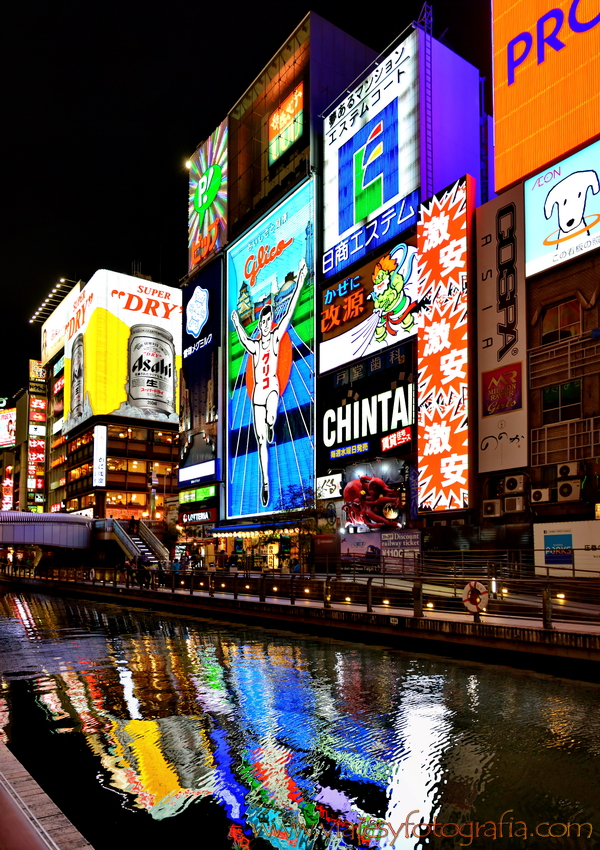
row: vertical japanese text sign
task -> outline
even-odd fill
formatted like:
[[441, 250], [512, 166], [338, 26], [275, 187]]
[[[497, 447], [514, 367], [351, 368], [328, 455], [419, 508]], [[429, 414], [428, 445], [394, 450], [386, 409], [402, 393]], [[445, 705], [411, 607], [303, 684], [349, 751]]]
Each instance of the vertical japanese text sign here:
[[469, 505], [469, 443], [468, 439], [469, 325], [468, 292], [469, 251], [474, 191], [474, 180], [467, 175], [447, 189], [435, 195], [420, 207], [417, 234], [420, 263], [420, 299], [425, 302], [422, 325], [418, 333], [418, 430], [419, 510], [433, 510], [466, 509]]

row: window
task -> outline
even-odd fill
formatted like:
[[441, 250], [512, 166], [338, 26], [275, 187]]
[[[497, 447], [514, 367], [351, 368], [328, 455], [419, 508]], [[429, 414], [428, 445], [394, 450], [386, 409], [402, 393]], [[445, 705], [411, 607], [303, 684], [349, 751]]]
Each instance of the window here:
[[168, 432], [154, 431], [154, 443], [172, 444], [177, 435], [173, 432]]
[[81, 504], [82, 508], [94, 507], [96, 503], [95, 494], [92, 494], [81, 497]]
[[557, 385], [543, 389], [542, 394], [543, 425], [581, 418], [582, 413], [581, 396], [581, 381], [573, 381], [568, 383]]
[[145, 494], [114, 491], [107, 491], [106, 496], [106, 506], [123, 507], [129, 506], [134, 507], [146, 506], [147, 498]]
[[144, 428], [136, 428], [114, 425], [108, 425], [108, 439], [119, 439], [124, 440], [128, 439], [142, 441], [146, 441], [148, 438], [148, 430]]
[[542, 345], [551, 344], [574, 336], [578, 336], [581, 332], [581, 307], [579, 303], [575, 298], [564, 303], [546, 308], [543, 315], [542, 322]]
[[69, 471], [67, 475], [67, 481], [70, 482], [89, 475], [92, 473], [92, 468], [91, 464], [87, 463]]

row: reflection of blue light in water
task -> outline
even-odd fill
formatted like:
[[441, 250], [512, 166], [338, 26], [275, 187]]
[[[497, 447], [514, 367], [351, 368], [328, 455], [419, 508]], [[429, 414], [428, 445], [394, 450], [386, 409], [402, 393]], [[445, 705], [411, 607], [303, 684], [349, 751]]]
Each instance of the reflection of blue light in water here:
[[215, 746], [213, 754], [217, 765], [213, 795], [224, 803], [228, 816], [233, 821], [243, 824], [246, 807], [246, 800], [247, 788], [238, 782], [232, 768], [232, 759], [227, 739], [227, 734], [224, 730], [213, 727], [207, 734]]

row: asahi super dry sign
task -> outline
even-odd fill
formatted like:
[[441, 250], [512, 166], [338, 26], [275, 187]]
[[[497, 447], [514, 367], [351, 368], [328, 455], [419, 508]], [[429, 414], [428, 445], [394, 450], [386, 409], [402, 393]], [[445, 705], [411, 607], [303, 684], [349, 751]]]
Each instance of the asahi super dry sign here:
[[98, 270], [73, 303], [67, 318], [65, 346], [65, 414], [64, 433], [91, 416], [111, 414], [140, 419], [179, 423], [178, 379], [181, 363], [181, 331], [182, 295], [181, 290], [106, 270]]

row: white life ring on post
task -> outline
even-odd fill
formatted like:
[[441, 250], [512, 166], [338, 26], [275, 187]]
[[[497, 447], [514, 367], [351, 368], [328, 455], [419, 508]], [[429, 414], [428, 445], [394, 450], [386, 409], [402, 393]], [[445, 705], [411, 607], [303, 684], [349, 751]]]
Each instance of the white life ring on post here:
[[92, 581], [96, 580], [95, 579], [95, 569], [93, 568], [92, 567], [89, 571], [89, 579]]
[[485, 585], [478, 581], [468, 582], [463, 591], [462, 600], [464, 605], [467, 610], [473, 613], [478, 613], [486, 609], [488, 600], [488, 591]]

